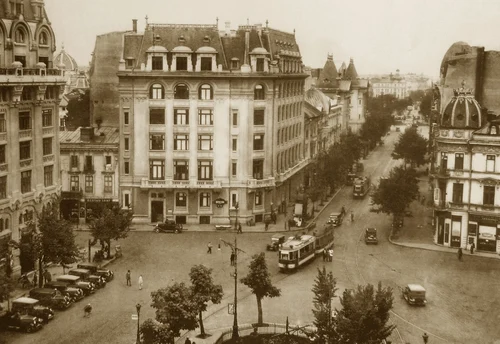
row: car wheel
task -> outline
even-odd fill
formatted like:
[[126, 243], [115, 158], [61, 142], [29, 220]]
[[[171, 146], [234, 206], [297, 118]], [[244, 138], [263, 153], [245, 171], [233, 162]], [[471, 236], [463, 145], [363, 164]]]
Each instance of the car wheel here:
[[175, 229], [174, 233], [177, 234], [179, 233], [179, 230], [177, 229]]
[[26, 329], [27, 334], [28, 333], [32, 333], [34, 329], [33, 328], [32, 326], [28, 326]]
[[154, 231], [157, 233], [161, 232], [160, 231], [158, 227], [157, 228], [156, 226]]

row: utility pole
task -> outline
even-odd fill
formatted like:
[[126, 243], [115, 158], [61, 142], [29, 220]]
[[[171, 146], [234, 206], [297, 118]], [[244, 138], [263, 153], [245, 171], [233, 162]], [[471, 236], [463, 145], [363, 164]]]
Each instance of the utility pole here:
[[237, 312], [237, 281], [238, 283], [237, 272], [238, 252], [245, 252], [242, 250], [237, 248], [237, 238], [235, 234], [234, 240], [234, 244], [231, 243], [224, 240], [220, 239], [224, 244], [232, 249], [235, 255], [234, 262], [234, 273], [231, 275], [234, 279], [234, 306], [233, 321], [232, 338], [235, 342], [239, 337], [238, 327]]

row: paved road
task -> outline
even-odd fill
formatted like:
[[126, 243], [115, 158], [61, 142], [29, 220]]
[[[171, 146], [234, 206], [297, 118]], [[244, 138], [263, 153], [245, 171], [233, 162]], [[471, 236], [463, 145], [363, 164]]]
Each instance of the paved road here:
[[[434, 252], [394, 246], [387, 242], [389, 217], [369, 212], [369, 198], [353, 201], [350, 188], [343, 188], [318, 220], [318, 226], [322, 226], [328, 214], [344, 205], [355, 213], [355, 223], [346, 222], [336, 230], [334, 262], [325, 263], [318, 259], [295, 274], [283, 274], [278, 271], [276, 253], [267, 252], [266, 256], [274, 281], [282, 291], [282, 297], [263, 301], [264, 321], [284, 323], [288, 315], [291, 324], [303, 324], [312, 322], [312, 285], [318, 268], [325, 264], [337, 278], [340, 291], [360, 284], [381, 282], [394, 289], [395, 301], [392, 318], [398, 329], [392, 337], [393, 343], [421, 343], [423, 330], [430, 334], [429, 343], [491, 343], [500, 338], [500, 330], [497, 325], [500, 287], [496, 279], [500, 271], [500, 261], [470, 257], [463, 262], [458, 262], [455, 256], [441, 252]], [[214, 269], [214, 280], [223, 286], [225, 297], [220, 305], [211, 305], [205, 315], [205, 325], [208, 331], [232, 325], [232, 316], [227, 314], [227, 304], [233, 300], [233, 281], [230, 275], [229, 248], [222, 246], [221, 251], [217, 249], [219, 238], [230, 241], [234, 239], [234, 234], [210, 232], [186, 232], [178, 235], [139, 232], [120, 242], [125, 256], [110, 266], [116, 273], [116, 280], [87, 300], [94, 305], [95, 312], [89, 319], [83, 319], [83, 302], [64, 312], [58, 312], [56, 318], [43, 331], [33, 334], [2, 333], [9, 343], [93, 343], [134, 343], [136, 322], [131, 320], [137, 302], [142, 303], [141, 320], [154, 316], [154, 310], [149, 307], [150, 292], [176, 281], [188, 281], [188, 272], [192, 265], [202, 263]], [[397, 163], [390, 158], [391, 144], [398, 136], [394, 133], [385, 139], [386, 144], [372, 152], [365, 162], [365, 169], [374, 183]], [[239, 245], [245, 252], [239, 258], [240, 276], [244, 276], [252, 254], [262, 251], [269, 240], [270, 233], [247, 233], [237, 236]], [[428, 289], [428, 305], [424, 308], [408, 307], [400, 297], [398, 286], [411, 282], [420, 283]], [[255, 322], [257, 317], [255, 298], [244, 285], [238, 285], [239, 323]], [[379, 246], [366, 246], [362, 240], [363, 228], [369, 225], [379, 228]], [[132, 271], [133, 287], [125, 287], [124, 274], [129, 267]], [[140, 272], [145, 280], [145, 290], [139, 291], [135, 283]], [[213, 255], [205, 253], [208, 240], [214, 244]]]

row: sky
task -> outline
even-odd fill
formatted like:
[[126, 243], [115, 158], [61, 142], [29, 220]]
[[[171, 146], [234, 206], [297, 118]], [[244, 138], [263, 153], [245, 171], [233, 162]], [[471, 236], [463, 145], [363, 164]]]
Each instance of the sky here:
[[323, 68], [328, 54], [332, 54], [337, 67], [352, 58], [359, 75], [394, 73], [398, 69], [403, 73], [415, 73], [435, 77], [439, 75], [439, 67], [444, 54], [454, 42], [465, 41], [471, 45], [484, 46], [486, 50], [500, 50], [500, 1], [496, 0], [272, 0], [193, 0], [187, 1], [143, 0], [45, 0], [46, 10], [56, 36], [57, 52], [64, 45], [66, 51], [81, 65], [89, 64], [97, 35], [112, 32], [132, 29], [132, 19], [138, 19], [138, 31], [144, 31], [146, 15], [150, 23], [197, 24], [214, 24], [219, 17], [219, 29], [223, 30], [227, 21], [231, 22], [231, 29], [237, 29], [238, 25], [269, 23], [269, 27], [288, 32], [295, 30], [304, 65], [314, 68]]

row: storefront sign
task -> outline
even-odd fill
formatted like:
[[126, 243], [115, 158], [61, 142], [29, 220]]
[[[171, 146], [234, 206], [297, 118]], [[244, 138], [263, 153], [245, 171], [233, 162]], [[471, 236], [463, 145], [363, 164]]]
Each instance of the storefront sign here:
[[226, 203], [227, 205], [227, 201], [225, 199], [221, 198], [218, 198], [214, 200], [215, 205], [216, 203], [217, 208], [222, 208]]
[[469, 214], [469, 221], [476, 221], [480, 223], [481, 224], [490, 224], [495, 225], [498, 223], [500, 223], [500, 219], [499, 217], [483, 215], [475, 215], [471, 214], [470, 216]]
[[108, 203], [113, 202], [113, 199], [101, 199], [87, 198], [85, 201], [88, 203]]

